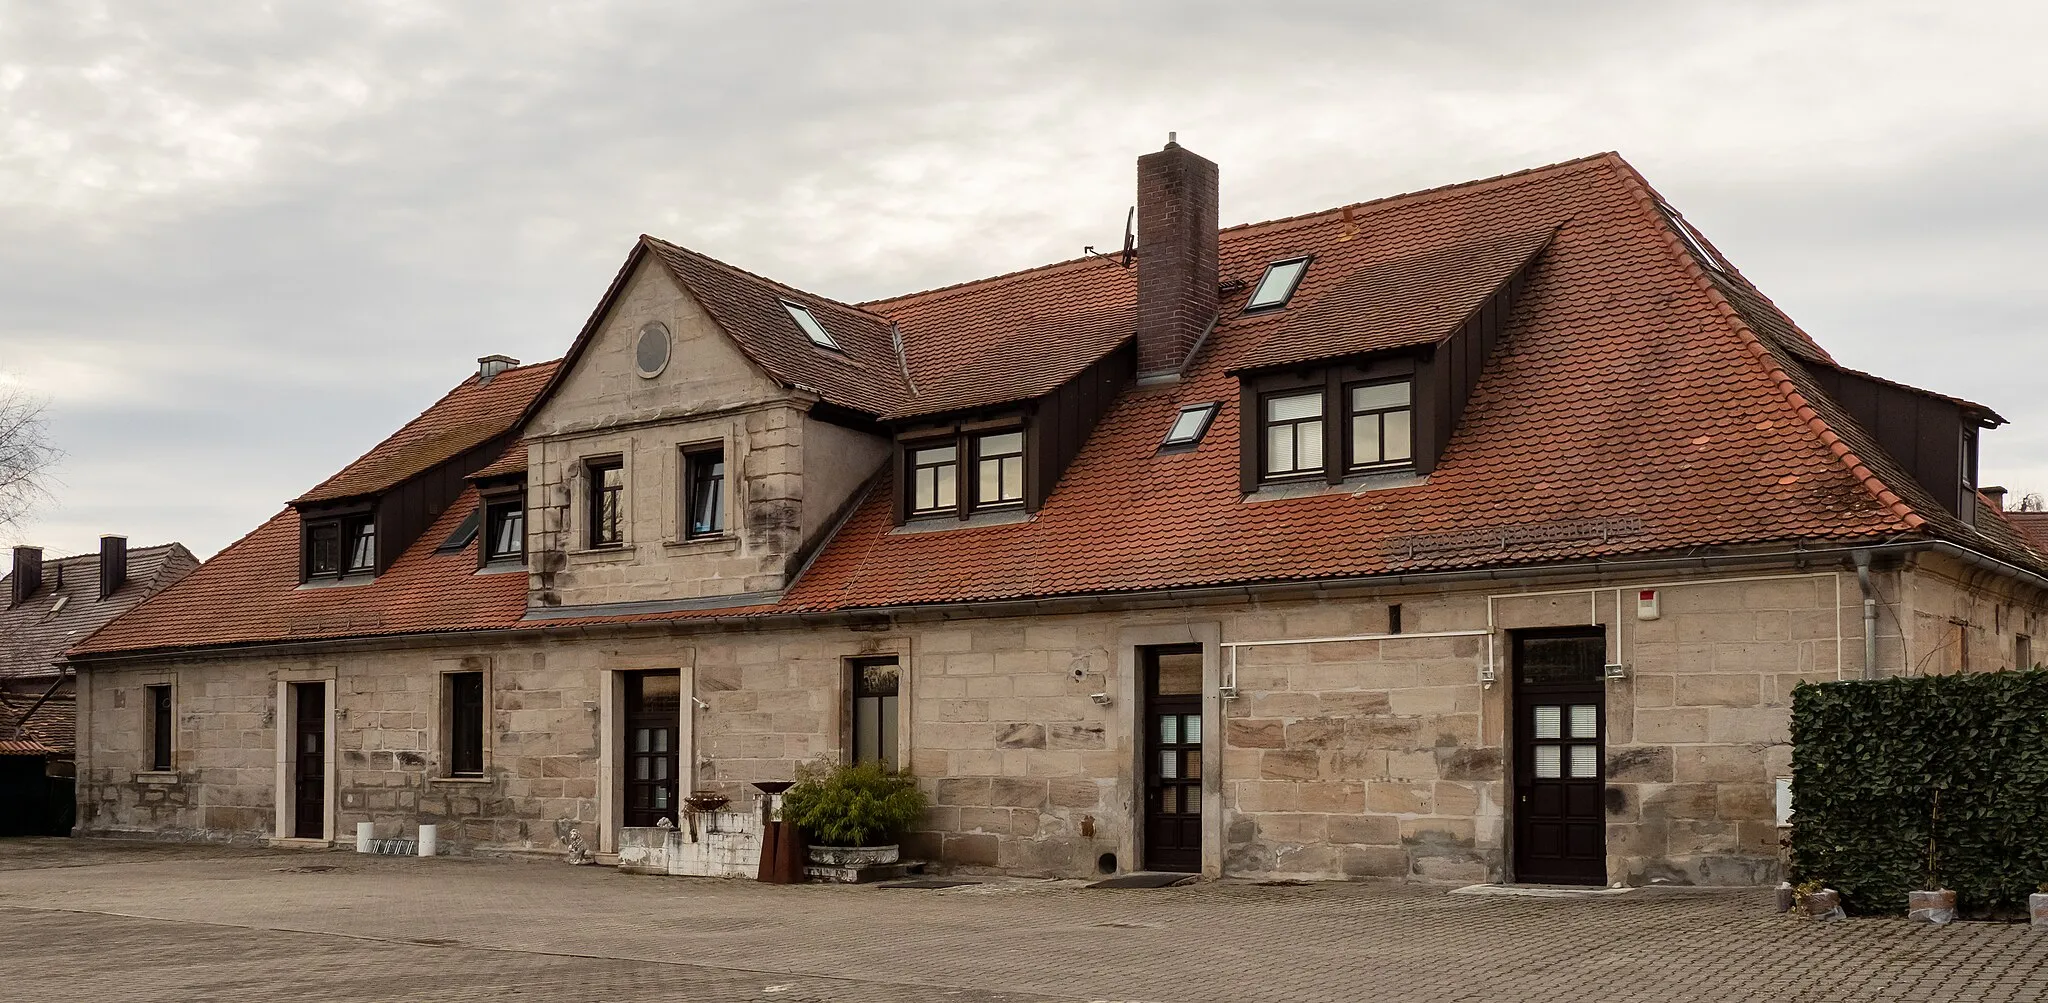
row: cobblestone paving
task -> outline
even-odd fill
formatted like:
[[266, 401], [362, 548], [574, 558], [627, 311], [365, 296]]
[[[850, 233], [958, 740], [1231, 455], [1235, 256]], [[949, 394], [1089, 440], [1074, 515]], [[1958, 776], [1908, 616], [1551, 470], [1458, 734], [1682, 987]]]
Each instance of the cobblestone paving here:
[[929, 1000], [1031, 1003], [1054, 1000], [1236, 1001], [1661, 1001], [2048, 1000], [2048, 936], [2019, 925], [1965, 923], [1938, 930], [1883, 918], [1822, 925], [1772, 914], [1766, 891], [1645, 890], [1618, 896], [1564, 900], [1445, 895], [1444, 889], [1393, 884], [1270, 886], [1225, 883], [1156, 890], [1088, 891], [1063, 882], [1008, 882], [942, 890], [765, 886], [744, 882], [638, 877], [556, 864], [391, 858], [51, 840], [0, 842], [0, 1000]]

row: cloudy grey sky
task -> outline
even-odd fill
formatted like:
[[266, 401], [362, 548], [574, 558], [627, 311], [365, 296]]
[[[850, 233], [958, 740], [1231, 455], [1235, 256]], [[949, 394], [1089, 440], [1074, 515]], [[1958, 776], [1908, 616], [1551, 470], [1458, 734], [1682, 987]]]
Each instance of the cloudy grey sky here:
[[1119, 238], [1137, 157], [1170, 131], [1223, 166], [1225, 223], [1270, 218], [1617, 149], [1845, 364], [1991, 404], [2014, 422], [1986, 437], [1986, 480], [2048, 491], [2048, 348], [2041, 307], [2048, 280], [2048, 101], [2036, 66], [2048, 5], [1972, 3], [1235, 2], [441, 3], [413, 0], [193, 4], [0, 0], [0, 371], [46, 398], [62, 461], [52, 500], [18, 536], [64, 553], [90, 549], [102, 531], [215, 552], [395, 428], [497, 351], [531, 361], [559, 356], [643, 230], [828, 295], [860, 300], [1058, 260]]

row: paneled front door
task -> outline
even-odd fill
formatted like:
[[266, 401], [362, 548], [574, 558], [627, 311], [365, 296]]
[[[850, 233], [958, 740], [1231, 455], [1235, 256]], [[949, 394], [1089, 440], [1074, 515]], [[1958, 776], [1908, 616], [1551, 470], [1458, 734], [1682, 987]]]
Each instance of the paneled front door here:
[[1513, 639], [1515, 703], [1515, 880], [1528, 883], [1605, 884], [1606, 875], [1604, 784], [1604, 632], [1596, 629], [1518, 632]]
[[1202, 657], [1200, 645], [1143, 648], [1145, 696], [1143, 712], [1146, 741], [1146, 775], [1143, 866], [1144, 870], [1199, 872], [1202, 854], [1202, 726], [1201, 699]]
[[628, 672], [623, 680], [625, 686], [624, 781], [624, 825], [630, 827], [654, 827], [665, 817], [672, 825], [678, 822], [680, 758], [678, 744], [682, 694], [679, 671]]
[[325, 682], [293, 683], [294, 704], [294, 814], [293, 836], [304, 839], [320, 839], [325, 837], [326, 808], [325, 797], [325, 766], [327, 751]]

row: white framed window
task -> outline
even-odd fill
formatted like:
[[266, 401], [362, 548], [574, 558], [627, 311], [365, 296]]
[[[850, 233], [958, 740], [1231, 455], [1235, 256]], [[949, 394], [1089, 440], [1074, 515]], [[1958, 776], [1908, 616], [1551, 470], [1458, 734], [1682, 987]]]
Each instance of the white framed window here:
[[1354, 469], [1378, 467], [1411, 462], [1413, 456], [1412, 387], [1408, 380], [1352, 385], [1347, 391], [1350, 445], [1349, 466]]
[[976, 507], [1018, 505], [1024, 502], [1024, 435], [1021, 430], [976, 436], [974, 442], [977, 470], [977, 481], [974, 502]]
[[1177, 414], [1161, 444], [1161, 449], [1191, 449], [1198, 445], [1219, 410], [1220, 404], [1213, 402], [1183, 407]]
[[1284, 307], [1291, 298], [1303, 277], [1311, 259], [1305, 256], [1276, 262], [1269, 264], [1246, 304], [1245, 312], [1253, 312]]
[[1263, 400], [1264, 452], [1262, 468], [1266, 477], [1280, 478], [1320, 472], [1324, 469], [1324, 403], [1321, 389], [1270, 395]]
[[912, 497], [910, 508], [913, 513], [929, 513], [954, 510], [958, 505], [957, 489], [958, 453], [957, 446], [950, 444], [913, 449], [910, 455]]
[[816, 345], [837, 351], [841, 348], [807, 307], [784, 300], [782, 305], [799, 329]]

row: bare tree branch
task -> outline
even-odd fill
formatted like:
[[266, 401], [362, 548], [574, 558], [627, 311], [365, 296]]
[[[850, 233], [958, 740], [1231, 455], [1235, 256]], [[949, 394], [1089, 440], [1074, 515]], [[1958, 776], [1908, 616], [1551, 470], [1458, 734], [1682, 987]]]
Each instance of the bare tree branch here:
[[48, 443], [43, 401], [4, 382], [0, 382], [0, 527], [16, 527], [35, 507], [49, 497], [44, 484], [46, 474], [61, 454]]

